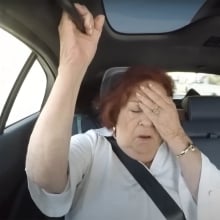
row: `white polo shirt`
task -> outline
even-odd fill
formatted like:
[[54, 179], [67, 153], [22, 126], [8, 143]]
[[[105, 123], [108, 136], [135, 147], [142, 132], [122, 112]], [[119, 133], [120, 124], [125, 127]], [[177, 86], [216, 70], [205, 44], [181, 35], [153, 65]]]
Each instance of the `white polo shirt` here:
[[[63, 193], [59, 194], [51, 194], [40, 188], [30, 180], [28, 180], [29, 189], [33, 200], [41, 211], [46, 215], [53, 217], [57, 217], [65, 215], [66, 220], [161, 220], [166, 220], [151, 199], [131, 175], [112, 150], [111, 145], [98, 130], [91, 130], [83, 134], [74, 135], [71, 139], [69, 158], [69, 181]], [[187, 220], [197, 220], [197, 207], [181, 175], [179, 167], [175, 157], [171, 153], [166, 145], [162, 143], [155, 157], [151, 166], [150, 171], [163, 186], [184, 212]]]

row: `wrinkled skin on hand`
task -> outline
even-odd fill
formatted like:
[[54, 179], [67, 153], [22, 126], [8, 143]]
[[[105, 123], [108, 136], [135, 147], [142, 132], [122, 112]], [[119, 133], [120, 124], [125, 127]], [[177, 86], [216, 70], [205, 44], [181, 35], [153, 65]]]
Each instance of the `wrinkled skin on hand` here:
[[[152, 82], [144, 86], [142, 85], [136, 94], [139, 101], [139, 105], [145, 114], [150, 118], [161, 137], [169, 146], [171, 148], [175, 147], [179, 143], [184, 142], [188, 142], [189, 140], [182, 127], [179, 118], [177, 110], [175, 104], [172, 99], [172, 97], [168, 97], [162, 90], [157, 88], [159, 85]], [[175, 151], [174, 149], [171, 150]]]
[[66, 12], [63, 12], [62, 17], [60, 21], [59, 27], [60, 47], [60, 66], [67, 65], [71, 66], [76, 64], [76, 61], [80, 62], [79, 64], [85, 65], [89, 65], [95, 54], [97, 47], [98, 42], [101, 34], [104, 21], [104, 15], [99, 15], [94, 18], [90, 11], [84, 6], [77, 3], [75, 3], [74, 6], [79, 14], [82, 18], [85, 32], [80, 31]]

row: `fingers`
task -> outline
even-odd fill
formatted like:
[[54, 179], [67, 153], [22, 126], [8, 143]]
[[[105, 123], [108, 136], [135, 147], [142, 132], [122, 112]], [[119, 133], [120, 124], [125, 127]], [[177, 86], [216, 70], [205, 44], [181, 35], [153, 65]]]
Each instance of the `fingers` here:
[[149, 83], [149, 88], [162, 99], [164, 100], [162, 101], [168, 102], [166, 103], [170, 104], [170, 101], [173, 100], [169, 98], [171, 97], [166, 96], [162, 91], [158, 89], [151, 83]]
[[88, 9], [87, 7], [78, 3], [73, 4], [80, 15], [82, 17], [85, 30], [86, 34], [92, 35], [94, 31], [95, 30], [101, 33], [103, 26], [105, 18], [104, 15], [99, 15], [94, 19], [93, 15], [92, 14]]
[[141, 86], [139, 90], [137, 91], [136, 96], [139, 101], [140, 101], [140, 105], [139, 105], [142, 110], [149, 115], [155, 116], [159, 114], [161, 111], [173, 112], [174, 109], [176, 109], [174, 102], [173, 103], [172, 98], [167, 96], [165, 90], [157, 87], [156, 85], [149, 84], [146, 86]]
[[79, 14], [82, 18], [83, 19], [83, 23], [86, 34], [91, 35], [92, 35], [94, 28], [94, 20], [93, 16], [89, 10], [88, 11], [87, 7], [78, 3], [74, 3], [74, 6]]
[[[163, 92], [159, 89], [158, 89], [151, 84], [147, 85], [149, 86], [142, 86], [141, 85], [140, 90], [144, 95], [142, 95], [142, 99], [144, 100], [144, 104], [146, 101], [146, 104], [149, 103], [149, 107], [152, 106], [152, 108], [155, 108], [155, 104], [162, 108], [167, 108], [172, 102], [171, 98], [165, 95], [165, 92]], [[148, 102], [147, 100], [148, 98]]]
[[154, 121], [154, 119], [157, 115], [152, 111], [154, 110], [150, 108], [141, 102], [139, 102], [139, 106], [143, 111], [149, 118], [153, 123]]
[[105, 16], [103, 15], [98, 15], [95, 19], [94, 23], [95, 27], [95, 31], [96, 29], [100, 34], [102, 31], [105, 20]]
[[[101, 34], [105, 20], [105, 16], [103, 15], [98, 15], [98, 16], [94, 18], [92, 14], [87, 8], [87, 7], [78, 3], [74, 3], [74, 6], [79, 14], [82, 18], [84, 27], [86, 34], [91, 35], [95, 32], [97, 32], [99, 36]], [[59, 30], [61, 30], [63, 26], [64, 25], [68, 22], [71, 22], [73, 27], [77, 27], [76, 26], [72, 21], [70, 17], [67, 12], [63, 11], [62, 16], [59, 25]]]
[[138, 99], [139, 100], [142, 107], [145, 106], [145, 108], [147, 107], [150, 111], [154, 111], [152, 110], [155, 109], [159, 106], [157, 104], [147, 97], [148, 96], [143, 95], [143, 93], [139, 92], [137, 92], [136, 95]]

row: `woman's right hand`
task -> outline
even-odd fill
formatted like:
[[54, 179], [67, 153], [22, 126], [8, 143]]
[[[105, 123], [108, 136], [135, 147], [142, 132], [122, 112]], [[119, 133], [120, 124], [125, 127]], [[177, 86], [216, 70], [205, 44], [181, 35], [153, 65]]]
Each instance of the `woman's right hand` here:
[[103, 25], [105, 20], [103, 15], [98, 15], [95, 19], [89, 10], [88, 10], [86, 6], [75, 3], [74, 6], [79, 14], [82, 18], [84, 29], [85, 31], [83, 32], [76, 26], [70, 17], [66, 12], [63, 12], [61, 20], [59, 26], [60, 50], [60, 61], [59, 66], [67, 68], [73, 68], [77, 63], [77, 66], [81, 65], [83, 67], [88, 67], [94, 56], [96, 51], [98, 42], [102, 31]]

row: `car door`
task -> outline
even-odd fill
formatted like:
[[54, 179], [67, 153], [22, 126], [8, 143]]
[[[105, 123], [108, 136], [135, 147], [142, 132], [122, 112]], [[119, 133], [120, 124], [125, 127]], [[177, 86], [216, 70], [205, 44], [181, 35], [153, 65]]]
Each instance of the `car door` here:
[[0, 168], [0, 219], [44, 219], [45, 217], [40, 213], [31, 200], [27, 188], [25, 169], [25, 158], [29, 137], [40, 110], [48, 95], [54, 81], [54, 75], [44, 58], [32, 50], [24, 43], [10, 34], [5, 29], [0, 28]]

